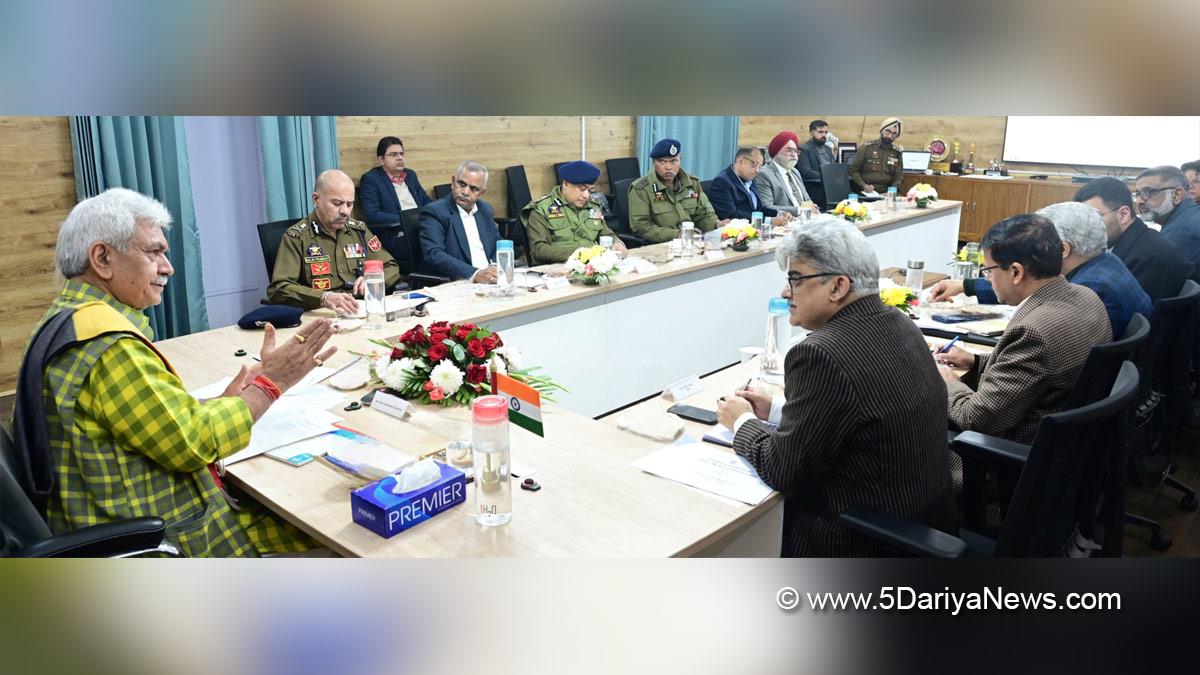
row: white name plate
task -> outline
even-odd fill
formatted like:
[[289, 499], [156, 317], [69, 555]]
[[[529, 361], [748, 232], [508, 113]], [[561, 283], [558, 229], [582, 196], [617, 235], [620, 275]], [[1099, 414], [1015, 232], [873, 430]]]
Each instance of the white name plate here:
[[376, 410], [383, 413], [403, 420], [411, 410], [411, 406], [406, 400], [385, 391], [381, 390], [376, 392], [371, 403], [371, 407]]
[[705, 258], [709, 261], [719, 261], [725, 259], [725, 254], [724, 250], [717, 249], [719, 250], [711, 250], [705, 251]]
[[699, 393], [702, 389], [698, 375], [692, 375], [668, 385], [664, 392], [664, 396], [674, 401], [681, 401], [695, 394]]
[[554, 290], [560, 288], [568, 287], [570, 284], [569, 279], [565, 277], [552, 277], [546, 276], [544, 279], [547, 290]]

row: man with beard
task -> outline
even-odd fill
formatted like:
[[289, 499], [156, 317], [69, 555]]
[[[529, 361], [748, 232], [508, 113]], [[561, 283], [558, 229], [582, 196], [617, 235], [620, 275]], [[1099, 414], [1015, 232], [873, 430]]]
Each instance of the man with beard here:
[[314, 210], [287, 230], [282, 237], [267, 295], [271, 303], [297, 306], [307, 310], [323, 307], [332, 309], [341, 314], [355, 315], [358, 311], [354, 296], [361, 296], [365, 285], [362, 275], [363, 263], [367, 260], [381, 260], [384, 264], [385, 284], [390, 289], [401, 280], [398, 265], [364, 223], [350, 218], [355, 198], [354, 184], [344, 172], [332, 168], [320, 174], [315, 183], [313, 196]]
[[1183, 172], [1174, 166], [1164, 165], [1146, 169], [1137, 178], [1133, 192], [1135, 205], [1142, 220], [1159, 224], [1163, 237], [1172, 243], [1177, 249], [1193, 266], [1193, 279], [1200, 275], [1200, 206], [1186, 195], [1188, 183]]
[[902, 121], [895, 117], [889, 117], [881, 123], [879, 140], [869, 142], [859, 149], [849, 170], [849, 174], [855, 185], [865, 193], [874, 193], [884, 191], [891, 186], [899, 187], [902, 179], [902, 154], [892, 145], [901, 134]]
[[828, 144], [828, 123], [824, 120], [814, 120], [809, 124], [810, 140], [800, 146], [800, 157], [797, 167], [803, 179], [805, 187], [815, 202], [820, 208], [824, 209], [826, 200], [821, 175], [821, 167], [835, 162], [832, 149]]
[[698, 178], [681, 169], [680, 164], [681, 143], [677, 139], [666, 138], [656, 143], [649, 152], [653, 165], [651, 171], [633, 182], [630, 187], [628, 212], [631, 231], [648, 243], [661, 243], [679, 236], [682, 222], [691, 221], [699, 232], [713, 231], [720, 222], [707, 196], [702, 189]]
[[799, 137], [792, 131], [781, 131], [773, 138], [768, 147], [768, 153], [773, 160], [764, 165], [755, 179], [755, 188], [761, 203], [766, 207], [782, 213], [797, 215], [801, 207], [812, 200], [805, 188], [802, 176], [796, 169], [799, 153]]

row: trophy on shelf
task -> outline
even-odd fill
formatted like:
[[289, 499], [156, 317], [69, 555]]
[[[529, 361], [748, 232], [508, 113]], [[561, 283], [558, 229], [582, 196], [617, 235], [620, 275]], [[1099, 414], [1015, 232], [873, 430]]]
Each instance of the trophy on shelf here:
[[950, 173], [958, 175], [962, 173], [963, 166], [960, 158], [961, 148], [960, 142], [956, 141], [953, 144], [953, 157], [950, 163], [950, 167], [949, 169]]
[[974, 174], [975, 172], [974, 160], [976, 149], [976, 143], [971, 143], [970, 145], [968, 162], [964, 168], [963, 174]]

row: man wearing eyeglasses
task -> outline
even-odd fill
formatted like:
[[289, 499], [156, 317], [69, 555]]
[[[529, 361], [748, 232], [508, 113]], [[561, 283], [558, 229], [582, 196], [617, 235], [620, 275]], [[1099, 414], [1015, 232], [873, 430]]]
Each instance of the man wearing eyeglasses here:
[[1200, 160], [1185, 163], [1180, 167], [1188, 182], [1188, 194], [1194, 202], [1200, 203]]
[[889, 117], [882, 122], [879, 130], [880, 138], [867, 143], [857, 152], [849, 170], [850, 177], [857, 188], [868, 194], [884, 191], [891, 186], [899, 187], [903, 176], [902, 154], [894, 145], [894, 141], [901, 135], [902, 121], [894, 117]]
[[420, 208], [432, 201], [421, 185], [416, 172], [405, 167], [405, 150], [402, 140], [395, 136], [384, 136], [377, 144], [377, 166], [363, 174], [359, 181], [358, 196], [362, 205], [365, 222], [369, 225], [397, 223], [401, 221], [401, 211]]
[[[1077, 378], [1092, 346], [1111, 341], [1113, 335], [1105, 305], [1092, 289], [1068, 282], [1062, 275], [1064, 245], [1053, 223], [1043, 215], [1021, 214], [992, 225], [981, 242], [985, 265], [980, 270], [989, 281], [1001, 303], [1019, 306], [991, 354], [977, 355], [957, 347], [936, 355], [948, 397], [949, 421], [958, 428], [1003, 437], [1022, 443], [1031, 443], [1042, 417], [1058, 411]], [[961, 382], [950, 366], [969, 370]]]
[[1146, 221], [1152, 221], [1160, 225], [1163, 237], [1175, 245], [1179, 252], [1194, 265], [1193, 274], [1200, 268], [1200, 206], [1187, 195], [1188, 182], [1183, 172], [1174, 166], [1164, 165], [1147, 169], [1138, 176], [1133, 192], [1134, 200], [1140, 217]]
[[733, 163], [727, 167], [713, 179], [707, 194], [719, 219], [750, 219], [754, 211], [759, 211], [776, 225], [786, 224], [790, 219], [790, 214], [779, 212], [761, 200], [754, 187], [754, 182], [763, 164], [763, 154], [760, 149], [750, 146], [742, 146], [737, 149]]
[[1183, 283], [1194, 274], [1193, 264], [1183, 257], [1173, 244], [1166, 240], [1161, 233], [1149, 228], [1137, 217], [1129, 188], [1117, 178], [1105, 177], [1091, 181], [1075, 193], [1074, 200], [1094, 208], [1103, 221], [1111, 253], [1120, 258], [1153, 302], [1159, 299], [1178, 296]]
[[780, 131], [767, 146], [771, 161], [765, 163], [755, 180], [755, 186], [759, 198], [766, 207], [795, 216], [805, 204], [812, 204], [811, 198], [804, 186], [803, 178], [796, 168], [799, 156], [799, 138], [793, 131]]
[[386, 288], [392, 288], [402, 279], [397, 263], [363, 222], [350, 218], [355, 196], [354, 183], [343, 171], [332, 169], [319, 174], [312, 195], [315, 210], [286, 230], [281, 240], [267, 294], [270, 303], [291, 305], [306, 309], [329, 308], [342, 315], [358, 315], [355, 296], [362, 296], [365, 284], [362, 273], [366, 259], [383, 261]]

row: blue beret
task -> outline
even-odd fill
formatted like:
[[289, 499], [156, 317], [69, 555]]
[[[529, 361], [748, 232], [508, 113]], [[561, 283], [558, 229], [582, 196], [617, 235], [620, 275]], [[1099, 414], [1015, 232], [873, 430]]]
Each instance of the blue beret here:
[[560, 167], [559, 172], [563, 180], [574, 184], [585, 185], [590, 185], [595, 183], [598, 179], [601, 173], [600, 168], [586, 161], [579, 160], [567, 163]]
[[672, 157], [678, 156], [681, 149], [681, 143], [676, 139], [667, 138], [661, 140], [654, 145], [650, 152], [650, 157], [653, 159]]
[[243, 316], [238, 322], [239, 327], [245, 329], [262, 329], [266, 323], [270, 323], [276, 328], [288, 328], [300, 325], [303, 309], [285, 305], [265, 305], [254, 310]]

